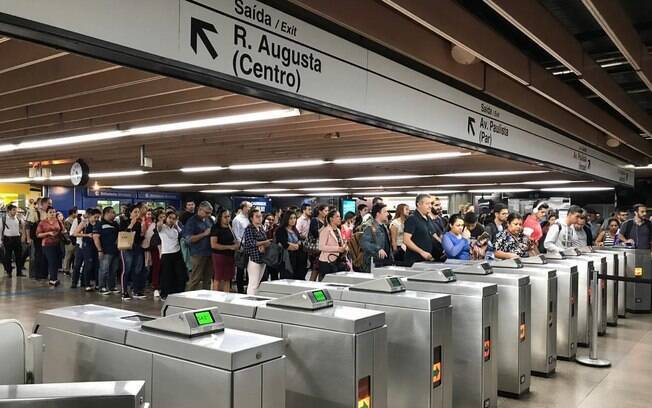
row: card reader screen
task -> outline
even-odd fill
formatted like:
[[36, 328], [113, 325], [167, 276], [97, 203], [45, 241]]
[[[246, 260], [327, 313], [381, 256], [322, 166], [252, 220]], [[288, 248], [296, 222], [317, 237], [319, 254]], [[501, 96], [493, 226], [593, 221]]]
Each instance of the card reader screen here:
[[442, 273], [446, 278], [450, 278], [455, 275], [454, 274], [451, 269], [442, 269]]
[[207, 325], [215, 323], [213, 316], [210, 311], [201, 311], [199, 312], [195, 312], [194, 315], [196, 319], [198, 325], [203, 326], [203, 325]]
[[325, 291], [319, 290], [318, 291], [314, 291], [313, 294], [314, 297], [317, 302], [322, 302], [327, 300], [327, 298], [324, 292]]
[[393, 278], [390, 278], [391, 283], [393, 287], [401, 287], [402, 285], [400, 279], [395, 277], [391, 277]]

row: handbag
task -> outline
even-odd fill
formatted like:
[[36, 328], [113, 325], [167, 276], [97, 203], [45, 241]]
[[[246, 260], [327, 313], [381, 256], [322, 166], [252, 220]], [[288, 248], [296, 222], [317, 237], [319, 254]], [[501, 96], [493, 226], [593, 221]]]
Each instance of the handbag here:
[[152, 236], [150, 239], [148, 250], [152, 250], [156, 248], [160, 245], [161, 245], [161, 239], [159, 234], [156, 228], [155, 228]]
[[310, 234], [309, 233], [307, 237], [302, 243], [303, 247], [306, 252], [310, 255], [316, 255], [320, 253], [319, 246], [319, 239], [314, 237]]
[[135, 236], [135, 231], [120, 231], [118, 234], [117, 246], [119, 250], [130, 250], [133, 248]]
[[266, 250], [261, 259], [262, 263], [272, 268], [279, 266], [283, 261], [283, 253], [284, 249], [279, 243], [273, 242]]
[[59, 224], [61, 229], [59, 235], [61, 241], [66, 246], [71, 244], [72, 242], [68, 232], [65, 228], [61, 221], [59, 221]]

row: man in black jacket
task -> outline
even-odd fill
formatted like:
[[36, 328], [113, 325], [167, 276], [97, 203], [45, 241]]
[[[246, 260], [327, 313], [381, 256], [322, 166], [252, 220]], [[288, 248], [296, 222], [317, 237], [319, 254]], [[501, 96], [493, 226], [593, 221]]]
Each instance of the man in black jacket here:
[[499, 232], [503, 231], [506, 227], [506, 220], [509, 214], [509, 211], [506, 205], [502, 203], [496, 203], [493, 210], [494, 215], [494, 219], [488, 223], [485, 227], [485, 231], [490, 235], [490, 242], [495, 242], [496, 237]]

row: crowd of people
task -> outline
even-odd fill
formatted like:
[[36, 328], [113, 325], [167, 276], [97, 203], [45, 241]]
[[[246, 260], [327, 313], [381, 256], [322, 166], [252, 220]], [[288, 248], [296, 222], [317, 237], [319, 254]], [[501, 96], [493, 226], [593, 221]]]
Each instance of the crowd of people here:
[[165, 298], [169, 295], [187, 290], [207, 289], [255, 294], [262, 281], [282, 278], [320, 280], [327, 274], [342, 271], [369, 272], [372, 268], [390, 265], [409, 265], [425, 261], [504, 259], [529, 256], [548, 251], [560, 251], [569, 247], [626, 245], [638, 248], [651, 248], [652, 228], [645, 205], [635, 205], [633, 218], [629, 219], [627, 209], [619, 209], [603, 222], [598, 212], [572, 205], [563, 219], [545, 202], [537, 203], [527, 217], [511, 211], [502, 202], [495, 203], [488, 216], [478, 216], [472, 204], [463, 204], [457, 213], [445, 216], [439, 198], [426, 194], [416, 196], [414, 212], [407, 204], [399, 204], [392, 215], [381, 198], [374, 198], [370, 207], [365, 203], [358, 205], [356, 213], [351, 212], [341, 215], [337, 209], [324, 204], [291, 207], [264, 214], [249, 202], [243, 201], [233, 214], [227, 207], [214, 208], [210, 202], [187, 201], [180, 212], [173, 208], [149, 208], [143, 203], [122, 207], [118, 214], [113, 207], [86, 209], [81, 215], [75, 207], [65, 216], [55, 210], [49, 198], [40, 198], [25, 212], [10, 204], [0, 222], [3, 264], [7, 276], [25, 276], [24, 265], [28, 265], [29, 278], [46, 281], [53, 288], [60, 285], [59, 273], [71, 275], [71, 287], [104, 295], [119, 294], [125, 300], [146, 298], [146, 288], [151, 288], [154, 298]]

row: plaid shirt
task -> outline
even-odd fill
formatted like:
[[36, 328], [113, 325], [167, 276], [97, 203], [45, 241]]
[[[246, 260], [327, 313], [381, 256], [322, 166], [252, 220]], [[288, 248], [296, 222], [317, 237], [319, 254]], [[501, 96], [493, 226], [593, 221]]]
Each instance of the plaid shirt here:
[[257, 242], [267, 240], [266, 234], [262, 226], [258, 228], [251, 224], [247, 226], [244, 232], [244, 249], [250, 260], [261, 265], [263, 253], [258, 250]]

